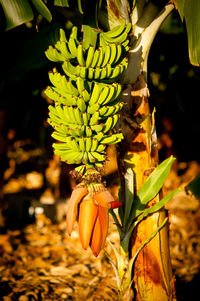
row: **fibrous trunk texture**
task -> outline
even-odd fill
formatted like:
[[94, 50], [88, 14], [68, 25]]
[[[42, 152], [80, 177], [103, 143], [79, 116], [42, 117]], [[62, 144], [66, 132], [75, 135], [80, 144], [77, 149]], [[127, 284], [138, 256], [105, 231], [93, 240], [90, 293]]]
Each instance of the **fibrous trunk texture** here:
[[[136, 194], [149, 175], [158, 164], [158, 154], [155, 129], [154, 124], [154, 111], [150, 112], [148, 101], [149, 94], [146, 82], [141, 74], [133, 85], [128, 85], [123, 94], [123, 100], [127, 102], [122, 113], [121, 120], [122, 131], [125, 137], [124, 143], [122, 146], [124, 153], [124, 169], [132, 167], [134, 173], [135, 189]], [[136, 260], [133, 271], [133, 281], [134, 285], [135, 299], [139, 301], [159, 301], [175, 300], [174, 287], [169, 250], [168, 224], [166, 224], [159, 232], [143, 249], [139, 254]], [[151, 236], [152, 232], [156, 230], [166, 217], [167, 211], [163, 210], [153, 214], [140, 223], [132, 235], [130, 257], [134, 255], [141, 243]], [[148, 206], [152, 205], [159, 201], [159, 194]]]

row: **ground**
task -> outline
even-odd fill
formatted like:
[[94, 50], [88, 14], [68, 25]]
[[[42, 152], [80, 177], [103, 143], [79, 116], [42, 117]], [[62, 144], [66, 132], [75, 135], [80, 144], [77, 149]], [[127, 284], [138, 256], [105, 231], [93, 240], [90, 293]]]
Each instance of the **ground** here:
[[[34, 300], [117, 300], [118, 297], [114, 271], [103, 250], [96, 259], [90, 249], [84, 251], [81, 247], [76, 226], [70, 238], [66, 233], [65, 208], [69, 195], [64, 199], [58, 184], [60, 176], [63, 172], [57, 159], [50, 160], [42, 173], [41, 169], [31, 170], [30, 163], [38, 160], [42, 154], [36, 149], [25, 148], [20, 142], [8, 152], [9, 166], [3, 175], [5, 180], [3, 185], [4, 201], [7, 206], [3, 213], [6, 225], [1, 227], [0, 242], [0, 300], [6, 301], [17, 300], [23, 301]], [[198, 292], [200, 265], [200, 209], [199, 200], [192, 195], [187, 193], [183, 190], [167, 204], [170, 223], [170, 247], [173, 271], [176, 279], [177, 300], [189, 300], [191, 291]], [[165, 196], [172, 190], [178, 187], [184, 187], [200, 173], [200, 165], [195, 161], [190, 162], [177, 162], [173, 167], [166, 181], [163, 190]], [[118, 233], [111, 217], [108, 239], [118, 247]], [[108, 184], [115, 195], [117, 187], [115, 175], [112, 170], [107, 179]], [[114, 254], [107, 242], [105, 248], [114, 260]], [[70, 181], [69, 186], [73, 187], [74, 182]], [[29, 169], [24, 165], [29, 161]]]

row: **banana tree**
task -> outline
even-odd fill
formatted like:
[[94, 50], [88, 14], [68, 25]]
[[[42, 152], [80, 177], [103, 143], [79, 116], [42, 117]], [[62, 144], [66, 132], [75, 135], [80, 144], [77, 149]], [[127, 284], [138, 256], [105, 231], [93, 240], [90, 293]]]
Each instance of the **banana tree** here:
[[[174, 161], [173, 156], [159, 164], [154, 114], [149, 105], [148, 74], [147, 65], [149, 52], [153, 41], [162, 23], [173, 9], [177, 9], [186, 24], [188, 33], [189, 55], [192, 64], [199, 66], [200, 50], [198, 40], [200, 29], [198, 14], [200, 5], [199, 1], [163, 1], [159, 2], [142, 0], [134, 1], [123, 0], [91, 1], [78, 1], [74, 15], [67, 0], [54, 2], [64, 7], [60, 11], [72, 24], [71, 32], [66, 32], [61, 28], [58, 35], [46, 51], [47, 59], [57, 63], [58, 67], [49, 72], [49, 78], [53, 86], [47, 88], [46, 93], [56, 104], [49, 107], [49, 122], [55, 130], [52, 135], [58, 142], [53, 144], [55, 153], [66, 163], [78, 165], [72, 173], [79, 183], [73, 191], [67, 208], [67, 230], [70, 236], [77, 216], [81, 243], [84, 249], [90, 248], [96, 257], [104, 247], [107, 234], [109, 212], [113, 216], [120, 238], [120, 245], [118, 250], [110, 243], [116, 256], [117, 264], [113, 262], [109, 254], [105, 251], [115, 271], [120, 300], [175, 300], [174, 282], [171, 267], [168, 240], [168, 222], [167, 213], [163, 208], [166, 203], [179, 189], [162, 199], [162, 186]], [[51, 14], [43, 1], [26, 1], [26, 6], [19, 0], [17, 6], [11, 1], [0, 0], [8, 20], [7, 30], [32, 18], [31, 2], [47, 20], [51, 21]], [[114, 199], [102, 181], [102, 172], [106, 159], [106, 147], [111, 144], [117, 144], [118, 163], [120, 182], [119, 200]], [[13, 18], [17, 14], [19, 18]], [[115, 208], [119, 208], [116, 214]]]

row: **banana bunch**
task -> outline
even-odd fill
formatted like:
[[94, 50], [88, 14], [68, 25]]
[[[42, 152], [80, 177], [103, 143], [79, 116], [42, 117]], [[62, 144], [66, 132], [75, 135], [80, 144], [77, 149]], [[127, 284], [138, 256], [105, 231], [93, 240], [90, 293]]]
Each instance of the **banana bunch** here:
[[52, 86], [47, 87], [45, 94], [54, 101], [54, 105], [49, 105], [49, 115], [48, 122], [55, 129], [51, 136], [58, 141], [53, 144], [55, 154], [60, 156], [61, 160], [69, 164], [76, 164], [81, 165], [75, 169], [78, 171], [84, 166], [87, 168], [98, 168], [103, 166], [103, 163], [106, 159], [106, 146], [120, 142], [123, 138], [122, 133], [113, 133], [113, 130], [119, 118], [119, 112], [124, 104], [119, 102], [122, 86], [116, 81], [128, 66], [127, 54], [129, 41], [128, 35], [131, 28], [130, 24], [126, 25], [124, 20], [121, 25], [107, 32], [102, 32], [89, 28], [95, 37], [92, 44], [88, 39], [86, 34], [80, 41], [78, 38], [78, 29], [74, 26], [68, 40], [63, 29], [60, 29], [60, 40], [53, 46], [49, 46], [45, 53], [49, 60], [60, 63], [64, 74], [59, 73], [56, 68], [49, 72], [49, 78]]

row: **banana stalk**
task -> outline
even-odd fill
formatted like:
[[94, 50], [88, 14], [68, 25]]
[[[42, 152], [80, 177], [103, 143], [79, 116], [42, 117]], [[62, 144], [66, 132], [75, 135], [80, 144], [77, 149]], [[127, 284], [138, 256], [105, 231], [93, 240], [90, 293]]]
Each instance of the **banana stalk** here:
[[[155, 137], [151, 138], [154, 131], [154, 111], [151, 115], [149, 107], [148, 100], [149, 93], [144, 79], [141, 74], [135, 84], [128, 86], [127, 91], [123, 91], [126, 96], [128, 91], [130, 97], [129, 102], [130, 113], [131, 109], [137, 104], [137, 108], [134, 113], [134, 119], [137, 123], [135, 130], [130, 124], [127, 128], [127, 112], [122, 111], [121, 116], [121, 122], [122, 130], [125, 140], [122, 144], [123, 150], [126, 146], [126, 152], [123, 158], [126, 170], [131, 169], [134, 175], [135, 183], [135, 193], [137, 193], [148, 177], [158, 164], [158, 156]], [[168, 241], [168, 224], [165, 225], [140, 252], [136, 258], [133, 270], [133, 281], [136, 294], [136, 300], [174, 300], [174, 286], [170, 261]], [[142, 242], [152, 235], [152, 232], [163, 223], [166, 217], [166, 213], [163, 209], [149, 216], [137, 225], [133, 233], [130, 244], [131, 252], [130, 258], [133, 258], [135, 254], [140, 247]], [[159, 194], [148, 204], [149, 208], [160, 201]]]

